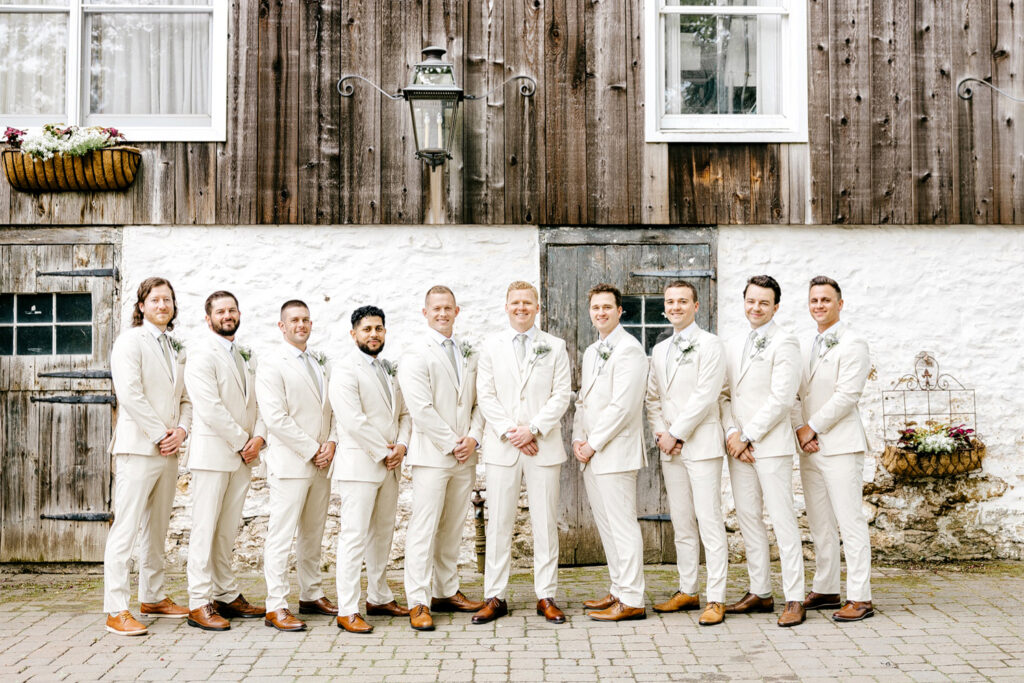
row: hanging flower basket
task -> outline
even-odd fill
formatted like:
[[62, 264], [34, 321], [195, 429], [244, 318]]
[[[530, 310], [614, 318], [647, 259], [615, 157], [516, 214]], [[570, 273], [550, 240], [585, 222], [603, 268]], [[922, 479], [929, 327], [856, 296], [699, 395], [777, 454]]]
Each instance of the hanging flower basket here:
[[9, 127], [2, 138], [13, 148], [2, 151], [2, 165], [12, 188], [26, 192], [123, 190], [133, 183], [141, 158], [141, 153], [137, 148], [119, 145], [125, 138], [116, 129], [95, 127], [81, 129], [75, 126], [63, 127], [63, 124], [47, 124], [39, 134], [31, 134]]
[[886, 470], [896, 477], [910, 478], [923, 477], [949, 477], [967, 473], [981, 468], [986, 452], [986, 446], [976, 441], [973, 448], [940, 454], [926, 454], [905, 450], [891, 444], [886, 446], [881, 458], [882, 463]]

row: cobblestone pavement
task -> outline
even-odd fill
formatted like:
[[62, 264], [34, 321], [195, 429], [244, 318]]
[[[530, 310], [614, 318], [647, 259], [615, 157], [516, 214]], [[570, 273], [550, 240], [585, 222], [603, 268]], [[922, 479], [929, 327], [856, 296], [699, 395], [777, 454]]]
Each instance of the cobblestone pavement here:
[[[310, 617], [307, 633], [281, 633], [263, 626], [262, 620], [234, 621], [231, 631], [211, 634], [170, 619], [148, 620], [150, 635], [131, 639], [105, 633], [101, 611], [101, 577], [97, 574], [0, 574], [0, 675], [5, 683], [33, 680], [359, 680], [378, 681], [468, 680], [477, 681], [669, 680], [848, 680], [911, 681], [1024, 679], [1024, 564], [918, 569], [876, 569], [874, 582], [876, 617], [859, 623], [835, 625], [825, 613], [810, 613], [804, 625], [789, 629], [777, 628], [771, 615], [731, 616], [719, 627], [699, 627], [695, 612], [649, 616], [647, 620], [606, 625], [585, 618], [579, 601], [606, 593], [606, 575], [603, 567], [562, 569], [559, 601], [571, 619], [558, 627], [535, 615], [530, 574], [515, 575], [510, 596], [511, 616], [483, 626], [471, 625], [469, 615], [435, 615], [436, 632], [413, 632], [405, 619], [370, 618], [375, 633], [359, 636], [340, 631], [328, 617]], [[647, 568], [648, 600], [661, 600], [674, 591], [673, 567], [657, 566]], [[243, 591], [253, 602], [263, 597], [261, 576], [244, 576]], [[741, 565], [730, 570], [730, 600], [741, 596], [745, 577]], [[480, 598], [481, 577], [467, 571], [462, 588], [471, 597]], [[185, 603], [184, 576], [173, 576], [169, 595]], [[401, 573], [393, 574], [392, 586], [401, 587]]]

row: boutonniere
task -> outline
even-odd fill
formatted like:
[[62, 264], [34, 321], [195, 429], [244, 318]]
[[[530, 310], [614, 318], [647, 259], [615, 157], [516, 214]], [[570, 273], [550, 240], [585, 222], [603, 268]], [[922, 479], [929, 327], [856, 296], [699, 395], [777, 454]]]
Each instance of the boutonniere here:
[[601, 341], [597, 348], [597, 354], [601, 360], [606, 361], [610, 358], [612, 351], [612, 347], [606, 341]]
[[767, 336], [759, 335], [755, 340], [752, 346], [752, 351], [749, 357], [753, 358], [759, 354], [768, 346], [769, 340]]
[[823, 337], [819, 350], [819, 357], [823, 356], [830, 350], [839, 343], [839, 339], [835, 333], [829, 333]]
[[167, 340], [170, 346], [176, 354], [181, 354], [184, 350], [185, 346], [180, 340], [173, 336], [167, 334]]
[[551, 347], [547, 344], [543, 342], [540, 342], [532, 346], [532, 351], [534, 360], [538, 360], [545, 355], [551, 352]]
[[467, 359], [471, 357], [475, 352], [474, 348], [470, 342], [463, 340], [465, 341], [460, 342], [459, 350], [463, 358]]
[[327, 360], [327, 356], [323, 352], [315, 350], [310, 350], [306, 353], [312, 358], [323, 368], [326, 364]]
[[679, 351], [678, 363], [681, 364], [692, 362], [690, 355], [695, 352], [697, 345], [693, 339], [687, 339], [684, 346], [683, 338], [677, 336], [673, 341], [673, 343]]
[[236, 344], [235, 347], [243, 361], [249, 363], [252, 357], [252, 352], [251, 348], [242, 345]]
[[397, 369], [398, 367], [397, 362], [384, 359], [381, 359], [380, 364], [382, 368], [387, 375], [391, 377], [395, 377], [397, 373]]

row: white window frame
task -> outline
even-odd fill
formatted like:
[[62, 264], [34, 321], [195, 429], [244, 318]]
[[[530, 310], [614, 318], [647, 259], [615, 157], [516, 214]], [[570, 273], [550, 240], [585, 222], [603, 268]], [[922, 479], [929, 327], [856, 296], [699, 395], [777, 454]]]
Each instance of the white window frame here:
[[[0, 1], [0, 13], [53, 14], [68, 14], [68, 44], [66, 64], [66, 110], [64, 120], [52, 120], [54, 116], [3, 116], [2, 125], [36, 130], [46, 123], [66, 123], [79, 126], [92, 125], [113, 126], [125, 135], [127, 142], [226, 141], [227, 95], [228, 4], [225, 0], [213, 0], [212, 5], [169, 5], [165, 6], [116, 4], [96, 5], [83, 0], [68, 0], [67, 6], [38, 5], [19, 5]], [[86, 74], [82, 64], [86, 63], [89, 46], [84, 33], [85, 15], [101, 13], [166, 14], [189, 13], [206, 13], [211, 15], [210, 30], [210, 67], [211, 109], [210, 116], [203, 115], [175, 117], [180, 125], [153, 124], [146, 115], [93, 115], [86, 121]], [[188, 125], [192, 118], [202, 120], [202, 125]]]
[[[645, 140], [652, 142], [807, 142], [807, 25], [806, 0], [777, 0], [774, 6], [694, 5], [667, 5], [665, 0], [646, 0], [645, 6], [644, 36], [645, 40]], [[778, 15], [781, 24], [779, 73], [781, 77], [781, 91], [777, 93], [781, 106], [781, 115], [745, 114], [700, 115], [688, 114], [663, 114], [667, 52], [665, 33], [666, 20], [681, 15], [730, 15], [735, 16]], [[764, 63], [759, 57], [759, 66]]]

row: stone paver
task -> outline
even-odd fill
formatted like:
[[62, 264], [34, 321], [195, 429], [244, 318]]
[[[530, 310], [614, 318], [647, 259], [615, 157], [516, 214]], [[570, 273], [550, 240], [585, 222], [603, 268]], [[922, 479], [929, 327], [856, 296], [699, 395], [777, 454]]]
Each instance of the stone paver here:
[[[873, 584], [877, 616], [861, 623], [838, 625], [826, 613], [811, 612], [804, 626], [780, 630], [770, 615], [731, 616], [718, 627], [698, 627], [698, 612], [658, 615], [650, 611], [647, 620], [613, 625], [586, 619], [580, 601], [607, 593], [607, 575], [602, 567], [562, 569], [559, 601], [571, 619], [565, 626], [550, 625], [535, 615], [530, 574], [514, 575], [509, 598], [512, 615], [489, 625], [472, 626], [467, 615], [435, 615], [436, 632], [413, 632], [405, 619], [370, 618], [375, 633], [361, 637], [340, 631], [327, 617], [309, 617], [309, 631], [288, 635], [264, 627], [262, 620], [234, 620], [230, 632], [211, 633], [191, 628], [182, 620], [146, 619], [150, 636], [126, 639], [105, 633], [101, 608], [101, 577], [90, 567], [77, 574], [0, 574], [0, 668], [5, 682], [68, 680], [381, 681], [662, 681], [666, 680], [943, 681], [1024, 680], [1024, 564], [993, 564], [966, 568], [876, 569]], [[660, 601], [674, 591], [674, 568], [666, 566], [647, 567], [648, 602]], [[261, 576], [243, 576], [243, 593], [255, 602], [264, 595]], [[741, 597], [746, 580], [742, 565], [730, 569], [730, 599]], [[481, 576], [466, 571], [462, 589], [471, 597], [480, 598]], [[170, 577], [170, 596], [185, 603], [184, 576]], [[401, 574], [391, 575], [392, 586], [401, 588]]]

